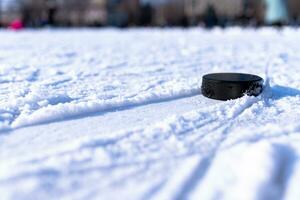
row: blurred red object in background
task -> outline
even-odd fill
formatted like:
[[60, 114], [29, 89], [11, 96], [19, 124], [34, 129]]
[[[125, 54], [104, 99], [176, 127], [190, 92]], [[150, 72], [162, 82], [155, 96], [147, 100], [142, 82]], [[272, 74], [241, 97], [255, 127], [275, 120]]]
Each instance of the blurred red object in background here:
[[20, 30], [24, 28], [23, 22], [20, 20], [15, 20], [11, 22], [9, 26], [9, 29], [14, 30]]

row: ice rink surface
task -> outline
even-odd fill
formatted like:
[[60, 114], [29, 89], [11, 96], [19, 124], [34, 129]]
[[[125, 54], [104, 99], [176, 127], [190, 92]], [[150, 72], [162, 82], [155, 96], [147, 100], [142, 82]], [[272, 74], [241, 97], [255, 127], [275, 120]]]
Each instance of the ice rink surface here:
[[[192, 29], [118, 29], [30, 30], [20, 32], [0, 31], [0, 188], [1, 200], [62, 199], [160, 199], [164, 200], [199, 199], [277, 199], [298, 200], [300, 196], [300, 122], [300, 30], [289, 28], [278, 30], [270, 28], [254, 29], [235, 28], [206, 30], [196, 28]], [[202, 75], [213, 72], [240, 72], [257, 74], [265, 79], [263, 94], [258, 97], [246, 97], [224, 102], [204, 98], [200, 91]]]

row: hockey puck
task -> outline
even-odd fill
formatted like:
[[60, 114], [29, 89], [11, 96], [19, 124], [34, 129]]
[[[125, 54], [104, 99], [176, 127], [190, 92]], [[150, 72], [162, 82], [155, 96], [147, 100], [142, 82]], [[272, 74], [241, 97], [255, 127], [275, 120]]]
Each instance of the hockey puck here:
[[236, 73], [215, 73], [211, 74], [203, 75], [201, 90], [203, 95], [206, 97], [219, 100], [227, 100], [236, 99], [241, 97], [245, 95], [254, 96], [258, 96], [263, 90], [263, 79], [258, 76], [250, 74]]

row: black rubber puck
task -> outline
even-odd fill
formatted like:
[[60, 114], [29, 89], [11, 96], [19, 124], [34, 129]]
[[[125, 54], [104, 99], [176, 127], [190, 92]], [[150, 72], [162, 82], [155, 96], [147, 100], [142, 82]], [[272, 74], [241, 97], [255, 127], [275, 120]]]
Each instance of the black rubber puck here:
[[258, 76], [250, 74], [234, 73], [216, 73], [212, 74], [208, 74], [203, 76], [201, 90], [203, 95], [209, 98], [220, 100], [227, 100], [236, 99], [241, 97], [245, 95], [254, 96], [258, 96], [263, 90], [263, 79]]

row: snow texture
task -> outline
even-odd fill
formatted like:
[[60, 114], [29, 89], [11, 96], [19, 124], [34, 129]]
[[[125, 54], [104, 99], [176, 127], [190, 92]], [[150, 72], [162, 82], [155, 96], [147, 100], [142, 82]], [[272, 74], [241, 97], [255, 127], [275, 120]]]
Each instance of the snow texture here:
[[[21, 32], [0, 31], [0, 199], [160, 199], [164, 200], [183, 199], [299, 199], [300, 161], [300, 123], [300, 55], [299, 30], [290, 28], [279, 30], [270, 28], [254, 29], [235, 28], [206, 30], [197, 28], [193, 29], [135, 29], [123, 30], [111, 29], [95, 30], [91, 29], [71, 30], [29, 30]], [[201, 76], [212, 72], [240, 72], [257, 74], [265, 79], [263, 94], [257, 97], [246, 96], [239, 99], [222, 102], [205, 98], [200, 94]]]

